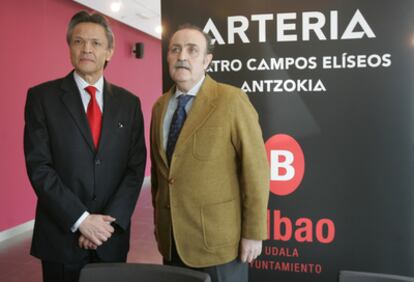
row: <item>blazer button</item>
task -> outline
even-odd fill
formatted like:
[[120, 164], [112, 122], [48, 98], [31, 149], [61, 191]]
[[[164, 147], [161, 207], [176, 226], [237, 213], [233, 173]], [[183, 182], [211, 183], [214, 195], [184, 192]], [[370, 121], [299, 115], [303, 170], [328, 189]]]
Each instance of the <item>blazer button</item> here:
[[171, 185], [175, 183], [175, 179], [174, 178], [170, 178], [168, 182], [170, 183], [168, 184], [172, 184]]
[[99, 166], [100, 164], [101, 166], [101, 160], [97, 159], [96, 161], [95, 159], [95, 165]]

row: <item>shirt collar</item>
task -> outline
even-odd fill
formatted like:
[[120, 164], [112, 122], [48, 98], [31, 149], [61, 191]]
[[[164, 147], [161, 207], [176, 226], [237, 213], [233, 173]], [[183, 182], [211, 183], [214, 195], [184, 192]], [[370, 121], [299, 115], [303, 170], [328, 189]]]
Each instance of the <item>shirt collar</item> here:
[[188, 92], [184, 92], [180, 90], [176, 87], [175, 94], [174, 94], [177, 99], [180, 95], [189, 95], [196, 96], [200, 89], [205, 78], [205, 75], [203, 75], [199, 82], [191, 88]]
[[95, 87], [96, 88], [98, 92], [102, 93], [103, 92], [103, 88], [104, 82], [103, 76], [100, 77], [95, 84], [92, 85], [87, 82], [75, 71], [73, 72], [74, 78], [74, 79], [79, 89], [83, 90], [86, 88], [84, 87], [90, 86], [90, 85]]

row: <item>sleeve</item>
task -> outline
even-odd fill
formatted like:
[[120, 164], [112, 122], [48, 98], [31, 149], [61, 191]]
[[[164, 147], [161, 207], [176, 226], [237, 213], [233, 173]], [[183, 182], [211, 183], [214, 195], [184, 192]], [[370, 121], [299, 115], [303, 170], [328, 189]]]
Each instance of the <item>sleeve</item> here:
[[233, 105], [232, 110], [232, 141], [237, 151], [239, 166], [239, 178], [242, 200], [242, 238], [260, 240], [267, 239], [267, 210], [269, 194], [269, 166], [257, 113], [245, 93], [240, 91], [240, 94]]
[[134, 211], [139, 194], [143, 183], [146, 163], [146, 150], [144, 132], [144, 121], [139, 99], [136, 97], [137, 102], [133, 119], [133, 126], [130, 144], [129, 155], [127, 167], [125, 174], [115, 194], [105, 209], [104, 214], [110, 215], [116, 219], [115, 223], [125, 231], [129, 226], [132, 215]]
[[[155, 141], [154, 143], [155, 134], [155, 130], [154, 125], [155, 127], [155, 120], [154, 122], [155, 116], [154, 112], [153, 110], [150, 131], [150, 142], [151, 146], [150, 150], [151, 164], [151, 185], [152, 203], [155, 213], [155, 206], [156, 204], [155, 199], [157, 191], [158, 185], [156, 167], [156, 163], [155, 156], [156, 152], [153, 151], [156, 150]], [[155, 217], [154, 215], [154, 219], [155, 221]]]
[[51, 220], [63, 230], [66, 232], [71, 232], [71, 228], [79, 218], [87, 209], [73, 192], [65, 186], [54, 168], [53, 158], [50, 146], [50, 140], [44, 106], [42, 104], [40, 93], [32, 89], [29, 89], [25, 107], [24, 148], [26, 167], [29, 179], [38, 199], [38, 206], [49, 215]]

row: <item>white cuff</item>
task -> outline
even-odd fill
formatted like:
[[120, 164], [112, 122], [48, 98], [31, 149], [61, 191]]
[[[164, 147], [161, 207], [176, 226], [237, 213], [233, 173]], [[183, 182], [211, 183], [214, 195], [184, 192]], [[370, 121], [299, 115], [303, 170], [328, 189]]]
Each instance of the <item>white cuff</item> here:
[[81, 216], [75, 223], [71, 228], [71, 230], [74, 234], [76, 232], [81, 224], [86, 218], [86, 217], [90, 215], [89, 212], [85, 211]]

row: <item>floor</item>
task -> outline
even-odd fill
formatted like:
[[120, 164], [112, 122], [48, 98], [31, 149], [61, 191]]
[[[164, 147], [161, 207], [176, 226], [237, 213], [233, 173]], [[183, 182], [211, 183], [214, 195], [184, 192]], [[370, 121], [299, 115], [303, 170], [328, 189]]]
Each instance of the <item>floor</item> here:
[[[19, 282], [23, 281], [38, 282], [42, 282], [40, 261], [29, 255], [31, 237], [31, 231], [7, 240], [0, 243], [0, 282]], [[128, 257], [128, 262], [155, 263], [160, 264], [162, 260], [157, 250], [156, 243], [153, 236], [153, 220], [152, 216], [153, 212], [151, 201], [151, 195], [149, 185], [143, 187], [132, 220], [131, 248]]]

